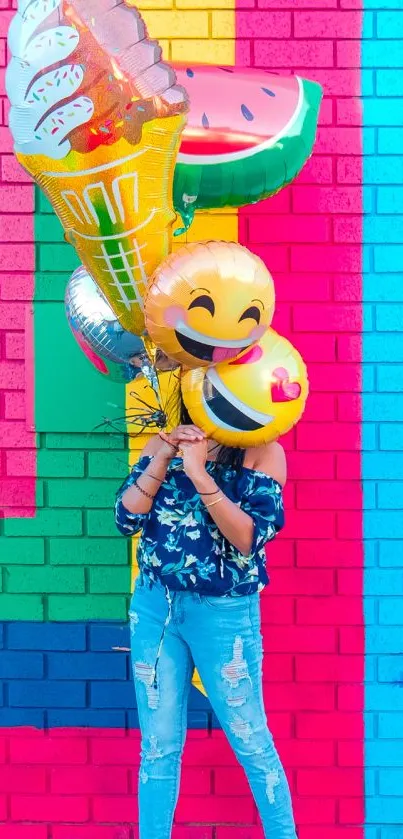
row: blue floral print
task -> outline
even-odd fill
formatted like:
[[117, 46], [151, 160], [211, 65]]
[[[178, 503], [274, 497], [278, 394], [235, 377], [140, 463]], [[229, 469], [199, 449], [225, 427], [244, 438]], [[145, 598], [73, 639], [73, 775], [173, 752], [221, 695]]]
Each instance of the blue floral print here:
[[222, 491], [243, 510], [251, 516], [254, 522], [253, 544], [248, 556], [243, 555], [221, 534], [190, 480], [183, 471], [182, 462], [178, 457], [172, 460], [164, 480], [156, 495], [152, 509], [148, 514], [138, 515], [130, 513], [122, 503], [122, 495], [141, 475], [151, 461], [150, 457], [142, 456], [116, 494], [115, 517], [117, 526], [122, 535], [131, 536], [142, 530], [138, 546], [137, 559], [140, 571], [152, 581], [159, 580], [172, 591], [188, 590], [211, 596], [233, 596], [248, 595], [261, 590], [268, 582], [266, 567], [265, 544], [274, 538], [284, 525], [284, 512], [281, 486], [273, 479], [261, 472], [243, 467], [237, 471], [212, 461], [207, 461], [206, 468]]

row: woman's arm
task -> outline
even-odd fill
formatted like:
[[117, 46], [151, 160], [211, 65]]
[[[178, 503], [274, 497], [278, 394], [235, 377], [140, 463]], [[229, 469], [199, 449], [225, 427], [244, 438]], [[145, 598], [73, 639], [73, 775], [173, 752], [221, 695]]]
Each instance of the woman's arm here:
[[[184, 457], [184, 467], [187, 474], [195, 486], [215, 523], [225, 538], [244, 556], [248, 556], [252, 549], [254, 538], [255, 522], [252, 516], [245, 512], [235, 503], [230, 500], [218, 487], [214, 480], [205, 470], [206, 451], [203, 444], [191, 445], [181, 445]], [[284, 449], [276, 442], [257, 451], [253, 468], [266, 474], [283, 486], [286, 480], [286, 465]]]

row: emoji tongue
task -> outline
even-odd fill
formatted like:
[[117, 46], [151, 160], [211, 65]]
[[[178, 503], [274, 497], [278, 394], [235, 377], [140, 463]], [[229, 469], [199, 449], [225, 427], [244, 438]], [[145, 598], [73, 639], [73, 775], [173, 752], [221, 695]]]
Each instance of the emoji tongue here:
[[216, 363], [224, 361], [231, 359], [239, 353], [239, 349], [231, 348], [219, 347], [215, 347], [213, 351], [212, 358], [212, 362]]

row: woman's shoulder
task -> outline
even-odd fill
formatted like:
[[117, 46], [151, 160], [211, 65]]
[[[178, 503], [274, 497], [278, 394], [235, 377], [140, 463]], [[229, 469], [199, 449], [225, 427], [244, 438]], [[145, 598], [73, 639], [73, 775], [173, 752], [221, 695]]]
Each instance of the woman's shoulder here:
[[254, 448], [250, 448], [246, 450], [244, 463], [245, 467], [263, 473], [272, 478], [284, 488], [287, 478], [287, 467], [285, 451], [282, 445], [276, 441]]

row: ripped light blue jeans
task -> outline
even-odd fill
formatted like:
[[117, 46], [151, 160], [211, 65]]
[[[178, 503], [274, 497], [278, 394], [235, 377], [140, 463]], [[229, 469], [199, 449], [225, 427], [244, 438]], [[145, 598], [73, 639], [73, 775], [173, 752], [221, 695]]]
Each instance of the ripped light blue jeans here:
[[[138, 581], [133, 597], [130, 612], [132, 660], [142, 741], [142, 751], [139, 778], [139, 805], [140, 839], [170, 839], [179, 786], [181, 759], [186, 736], [187, 702], [193, 671], [197, 668], [213, 709], [248, 779], [262, 822], [266, 839], [297, 839], [288, 783], [266, 721], [262, 691], [262, 649], [259, 598], [258, 594], [236, 598], [199, 596], [191, 593], [171, 593], [168, 602], [165, 589], [159, 583], [150, 588], [148, 583]], [[157, 672], [155, 666], [160, 651]]]

